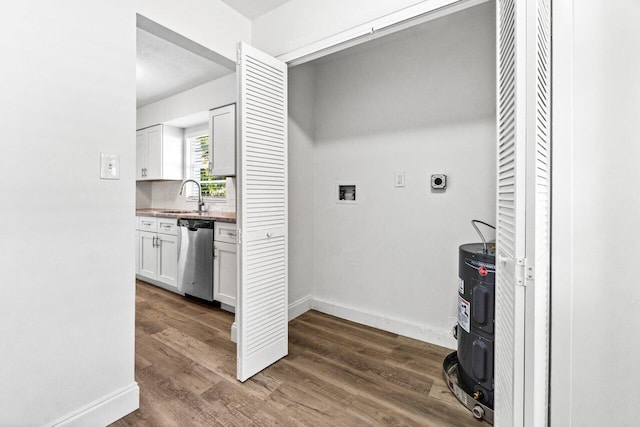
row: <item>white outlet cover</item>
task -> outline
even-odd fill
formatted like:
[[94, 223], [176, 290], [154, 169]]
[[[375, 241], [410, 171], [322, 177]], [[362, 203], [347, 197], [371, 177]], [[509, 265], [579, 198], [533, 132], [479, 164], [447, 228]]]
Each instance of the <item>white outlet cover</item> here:
[[394, 177], [394, 181], [395, 187], [404, 187], [405, 185], [405, 172], [395, 172]]
[[115, 154], [111, 154], [101, 153], [100, 179], [120, 180], [120, 161], [119, 156]]

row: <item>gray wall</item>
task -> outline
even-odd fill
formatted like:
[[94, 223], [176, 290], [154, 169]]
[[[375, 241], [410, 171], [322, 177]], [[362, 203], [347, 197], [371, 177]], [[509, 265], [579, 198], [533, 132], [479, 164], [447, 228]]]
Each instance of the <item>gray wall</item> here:
[[314, 203], [314, 143], [315, 123], [314, 106], [316, 78], [314, 65], [303, 65], [289, 70], [288, 102], [289, 118], [288, 128], [289, 134], [288, 168], [289, 186], [289, 304], [310, 298], [313, 293], [314, 269], [316, 262], [322, 265], [322, 260], [316, 261], [314, 251], [315, 210]]

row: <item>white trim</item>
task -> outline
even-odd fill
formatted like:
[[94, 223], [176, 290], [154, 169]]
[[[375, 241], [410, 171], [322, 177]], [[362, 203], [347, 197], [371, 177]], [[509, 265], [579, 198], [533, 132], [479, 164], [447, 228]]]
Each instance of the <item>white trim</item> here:
[[551, 306], [550, 385], [549, 418], [551, 427], [572, 426], [572, 405], [573, 314], [573, 220], [574, 216], [573, 193], [573, 127], [573, 30], [574, 26], [573, 9], [573, 1], [552, 1], [552, 53], [553, 57], [552, 78], [553, 86], [552, 109], [552, 157], [553, 161], [552, 178], [552, 205], [551, 220], [553, 227], [551, 238]]
[[288, 320], [290, 321], [312, 309], [313, 299], [313, 295], [309, 294], [292, 303], [288, 304]]
[[330, 54], [410, 27], [489, 1], [490, 0], [426, 0], [417, 4], [360, 25], [278, 56], [277, 58], [291, 66], [299, 65]]
[[237, 322], [234, 321], [234, 322], [231, 327], [231, 341], [235, 343], [237, 343]]
[[449, 332], [440, 330], [432, 329], [425, 326], [401, 320], [384, 317], [379, 315], [323, 300], [314, 298], [312, 306], [313, 309], [324, 313], [389, 332], [437, 345], [451, 349], [457, 349], [457, 342]]
[[108, 425], [114, 422], [139, 408], [139, 388], [137, 382], [133, 383], [123, 388], [101, 398], [47, 425], [48, 426], [56, 426], [75, 427]]

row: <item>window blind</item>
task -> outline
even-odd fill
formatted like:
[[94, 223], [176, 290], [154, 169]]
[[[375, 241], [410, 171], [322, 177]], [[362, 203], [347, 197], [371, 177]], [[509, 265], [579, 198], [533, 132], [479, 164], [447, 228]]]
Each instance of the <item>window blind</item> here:
[[[188, 179], [193, 179], [201, 183], [202, 198], [224, 198], [226, 195], [226, 181], [225, 177], [211, 176], [209, 173], [209, 135], [204, 135], [188, 139], [188, 156], [189, 160], [188, 169]], [[194, 184], [189, 182], [187, 192], [187, 197], [194, 198], [198, 198], [198, 187]]]

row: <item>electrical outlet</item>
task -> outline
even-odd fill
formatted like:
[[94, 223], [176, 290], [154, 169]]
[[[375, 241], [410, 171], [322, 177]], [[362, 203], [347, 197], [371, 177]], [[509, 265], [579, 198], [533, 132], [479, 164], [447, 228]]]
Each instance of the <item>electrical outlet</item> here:
[[431, 185], [432, 189], [441, 190], [445, 190], [447, 185], [447, 176], [444, 174], [433, 174], [435, 175], [431, 175]]
[[395, 186], [396, 187], [404, 187], [405, 185], [405, 172], [397, 172], [396, 171], [394, 180]]

